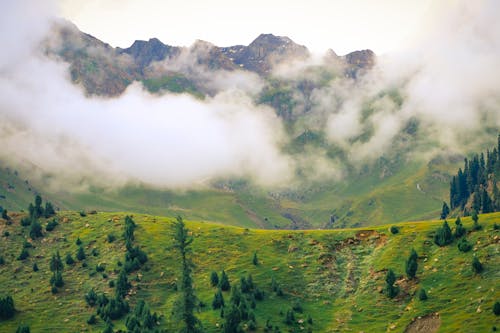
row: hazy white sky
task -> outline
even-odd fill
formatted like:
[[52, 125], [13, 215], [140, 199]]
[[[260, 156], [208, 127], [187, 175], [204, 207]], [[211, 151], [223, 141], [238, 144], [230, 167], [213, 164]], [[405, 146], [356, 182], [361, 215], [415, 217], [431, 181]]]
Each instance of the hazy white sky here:
[[330, 48], [334, 49], [338, 54], [344, 54], [354, 50], [369, 48], [380, 54], [396, 50], [415, 36], [427, 24], [431, 0], [259, 0], [247, 1], [223, 0], [56, 0], [60, 6], [60, 15], [76, 24], [81, 29], [114, 46], [127, 47], [136, 39], [147, 39], [155, 37], [170, 45], [190, 45], [197, 39], [203, 39], [220, 46], [226, 46], [238, 44], [248, 44], [261, 33], [272, 33], [276, 35], [284, 35], [316, 52], [323, 52]]

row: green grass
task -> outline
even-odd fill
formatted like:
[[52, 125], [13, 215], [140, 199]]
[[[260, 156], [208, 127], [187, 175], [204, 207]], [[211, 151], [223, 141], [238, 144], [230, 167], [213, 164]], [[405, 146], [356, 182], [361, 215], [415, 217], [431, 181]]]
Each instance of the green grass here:
[[33, 201], [34, 194], [40, 192], [45, 200], [52, 201], [56, 207], [66, 210], [126, 211], [130, 212], [172, 216], [180, 214], [189, 219], [217, 222], [237, 226], [271, 229], [291, 229], [295, 227], [291, 220], [299, 221], [299, 228], [323, 228], [328, 225], [331, 215], [337, 216], [332, 228], [357, 227], [390, 223], [404, 220], [408, 221], [435, 218], [439, 216], [443, 201], [447, 200], [449, 189], [449, 175], [456, 170], [457, 164], [444, 161], [436, 163], [426, 163], [419, 161], [401, 161], [396, 158], [375, 165], [365, 172], [354, 172], [341, 180], [312, 183], [306, 180], [302, 183], [285, 190], [261, 189], [245, 182], [228, 188], [223, 186], [188, 191], [155, 189], [139, 185], [129, 185], [119, 189], [102, 189], [94, 187], [86, 191], [74, 191], [62, 188], [55, 191], [45, 184], [50, 183], [50, 178], [30, 184], [25, 182], [26, 175], [16, 175], [13, 170], [1, 169], [0, 174], [0, 196], [0, 205], [10, 210], [23, 210]]
[[[295, 300], [300, 299], [305, 313], [295, 315], [300, 318], [313, 317], [313, 332], [382, 332], [386, 331], [401, 332], [416, 317], [438, 312], [442, 323], [439, 332], [489, 332], [494, 325], [500, 328], [500, 321], [492, 312], [492, 306], [500, 297], [498, 281], [500, 276], [499, 232], [493, 230], [493, 223], [500, 224], [500, 213], [479, 216], [483, 230], [470, 233], [466, 238], [475, 245], [473, 251], [464, 254], [458, 251], [456, 242], [441, 249], [432, 243], [432, 234], [443, 221], [410, 222], [399, 223], [400, 233], [392, 236], [387, 225], [361, 229], [286, 231], [256, 230], [188, 220], [187, 225], [194, 237], [192, 257], [196, 265], [194, 279], [197, 296], [208, 305], [197, 314], [208, 332], [218, 332], [216, 325], [222, 323], [218, 311], [212, 311], [210, 306], [215, 290], [209, 284], [210, 271], [226, 269], [232, 284], [250, 272], [256, 285], [267, 293], [265, 299], [258, 303], [255, 311], [259, 333], [268, 319], [286, 332], [283, 315]], [[0, 232], [9, 231], [9, 237], [1, 236], [0, 253], [7, 263], [0, 267], [0, 295], [12, 295], [18, 311], [14, 318], [0, 323], [0, 332], [12, 332], [21, 323], [29, 324], [33, 332], [58, 330], [62, 332], [101, 331], [105, 328], [101, 319], [95, 326], [86, 325], [86, 320], [95, 310], [86, 306], [83, 295], [91, 288], [113, 295], [107, 281], [116, 279], [119, 268], [117, 262], [123, 259], [125, 250], [122, 236], [125, 213], [100, 213], [83, 217], [75, 212], [62, 212], [57, 216], [61, 223], [42, 239], [34, 240], [29, 259], [17, 261], [27, 229], [19, 225], [20, 216], [16, 216], [11, 226], [0, 220]], [[134, 288], [129, 300], [132, 306], [140, 299], [146, 300], [153, 310], [164, 315], [160, 326], [174, 330], [177, 321], [170, 316], [177, 293], [174, 287], [178, 278], [179, 264], [178, 256], [172, 248], [172, 218], [133, 214], [138, 225], [135, 242], [149, 255], [149, 261], [140, 271], [129, 275], [129, 281], [140, 275], [139, 282], [133, 281]], [[79, 263], [72, 267], [65, 267], [63, 276], [66, 283], [61, 292], [55, 295], [50, 292], [48, 263], [53, 253], [58, 249], [63, 257], [69, 252], [75, 257], [77, 249], [75, 241], [79, 236], [87, 254], [86, 268]], [[419, 253], [417, 282], [403, 288], [404, 296], [390, 300], [378, 290], [383, 288], [386, 269], [393, 268], [402, 286], [408, 284], [404, 277], [404, 264], [412, 246]], [[473, 274], [470, 263], [474, 254], [484, 263], [485, 271], [479, 275]], [[286, 296], [280, 297], [272, 292], [270, 284], [273, 276], [283, 289]], [[416, 293], [420, 287], [426, 288], [429, 298], [426, 302], [418, 301]], [[107, 279], [94, 270], [98, 263], [105, 264]], [[112, 232], [118, 239], [110, 245], [105, 239]], [[261, 263], [256, 267], [251, 263], [255, 251]], [[115, 322], [115, 329], [124, 329], [124, 320]], [[469, 229], [473, 223], [466, 217], [463, 224]], [[33, 272], [32, 265], [36, 262], [41, 271]], [[95, 257], [90, 254], [94, 248], [99, 252]], [[227, 303], [230, 294], [224, 293]]]

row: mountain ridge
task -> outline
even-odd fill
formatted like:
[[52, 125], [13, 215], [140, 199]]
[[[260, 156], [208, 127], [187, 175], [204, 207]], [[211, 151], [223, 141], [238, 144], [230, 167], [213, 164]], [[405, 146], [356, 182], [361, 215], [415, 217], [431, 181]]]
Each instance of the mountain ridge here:
[[[262, 77], [270, 76], [275, 65], [299, 60], [304, 61], [312, 55], [307, 47], [296, 43], [288, 37], [269, 34], [261, 34], [248, 45], [237, 45], [225, 47], [220, 47], [208, 42], [198, 40], [189, 47], [174, 46], [163, 43], [160, 39], [152, 37], [148, 40], [136, 40], [127, 48], [113, 47], [93, 36], [79, 30], [77, 26], [69, 22], [55, 22], [52, 27], [52, 35], [45, 44], [46, 53], [60, 58], [70, 64], [71, 77], [73, 82], [83, 85], [88, 95], [116, 96], [124, 92], [127, 86], [133, 82], [149, 79], [156, 68], [150, 69], [153, 64], [162, 62], [171, 63], [186, 55], [197, 65], [204, 66], [209, 70], [223, 70], [232, 71], [237, 69], [255, 73]], [[354, 79], [358, 76], [358, 72], [371, 69], [377, 60], [374, 52], [370, 50], [358, 50], [339, 57], [334, 52], [327, 51], [327, 57], [335, 56], [335, 60], [344, 67], [344, 75]], [[178, 70], [176, 74], [189, 75], [182, 70]]]

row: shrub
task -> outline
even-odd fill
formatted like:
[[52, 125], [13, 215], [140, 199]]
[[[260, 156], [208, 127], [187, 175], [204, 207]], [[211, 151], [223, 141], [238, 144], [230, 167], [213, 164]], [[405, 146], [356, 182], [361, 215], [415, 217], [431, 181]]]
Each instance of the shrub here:
[[493, 228], [493, 230], [499, 230], [500, 228], [500, 226], [496, 223], [494, 223]]
[[98, 309], [98, 314], [105, 320], [109, 319], [114, 320], [118, 319], [122, 317], [129, 312], [129, 306], [127, 302], [119, 297], [110, 300], [107, 304], [103, 306]]
[[35, 239], [39, 237], [43, 237], [42, 228], [40, 224], [37, 220], [33, 220], [30, 228], [29, 234], [32, 239]]
[[33, 266], [33, 272], [35, 272], [39, 271], [39, 269], [36, 263], [34, 263]]
[[295, 321], [294, 311], [290, 309], [290, 310], [287, 311], [284, 322], [287, 325], [293, 325]]
[[46, 227], [46, 231], [48, 232], [53, 231], [58, 224], [57, 220], [55, 219], [53, 219], [47, 223]]
[[419, 300], [424, 301], [428, 299], [428, 297], [426, 293], [425, 289], [421, 288], [418, 295], [419, 299]]
[[484, 269], [483, 265], [482, 264], [477, 257], [474, 257], [472, 263], [472, 267], [474, 272], [478, 274], [482, 272]]
[[23, 324], [19, 326], [18, 327], [16, 331], [16, 333], [30, 333], [30, 329], [29, 326]]
[[471, 250], [472, 249], [472, 245], [464, 238], [462, 238], [458, 243], [458, 247], [459, 251], [463, 252], [467, 252]]
[[70, 253], [68, 253], [65, 258], [65, 261], [67, 265], [72, 265], [76, 262], [75, 261], [72, 257]]
[[296, 312], [301, 313], [303, 312], [303, 308], [299, 300], [296, 300], [292, 305], [292, 310]]
[[20, 224], [21, 222], [21, 226], [26, 227], [26, 226], [30, 226], [31, 224], [31, 219], [27, 217], [23, 218], [22, 217]]
[[84, 250], [82, 246], [81, 245], [78, 249], [76, 256], [77, 260], [81, 261], [85, 259], [86, 257]]
[[87, 324], [92, 325], [96, 324], [97, 322], [96, 316], [93, 314], [92, 314], [87, 321]]
[[9, 231], [4, 231], [3, 236], [5, 237], [9, 237], [10, 235]]
[[107, 237], [107, 242], [110, 243], [114, 242], [116, 240], [116, 236], [113, 234], [108, 234]]
[[29, 253], [26, 248], [23, 248], [20, 254], [17, 258], [17, 260], [23, 260], [29, 257]]
[[493, 313], [497, 316], [499, 316], [500, 314], [500, 302], [498, 301], [496, 301], [493, 307]]
[[393, 234], [398, 234], [399, 232], [399, 228], [396, 226], [391, 226], [390, 228], [390, 232]]
[[82, 209], [79, 213], [80, 216], [82, 217], [86, 217], [87, 215], [85, 211], [83, 210]]
[[7, 296], [3, 298], [0, 298], [0, 319], [8, 319], [13, 317], [15, 313], [15, 308], [13, 299], [11, 296]]
[[100, 263], [96, 265], [96, 271], [99, 272], [103, 272], [105, 270], [105, 266], [102, 264]]
[[247, 326], [248, 330], [253, 331], [255, 331], [257, 327], [256, 328], [256, 324], [254, 320], [251, 320], [247, 322]]
[[78, 237], [75, 242], [76, 245], [79, 246], [83, 243], [82, 242], [80, 238]]
[[5, 263], [5, 258], [4, 260], [3, 256], [0, 256], [0, 265], [4, 265]]
[[98, 296], [95, 292], [93, 288], [86, 294], [85, 295], [85, 300], [88, 305], [92, 307], [96, 305], [97, 304]]

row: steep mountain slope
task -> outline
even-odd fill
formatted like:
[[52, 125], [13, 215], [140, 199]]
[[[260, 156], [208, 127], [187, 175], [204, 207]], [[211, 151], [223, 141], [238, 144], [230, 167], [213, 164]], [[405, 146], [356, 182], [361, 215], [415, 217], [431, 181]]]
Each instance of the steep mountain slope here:
[[[500, 324], [499, 317], [493, 314], [492, 306], [498, 300], [499, 234], [492, 226], [500, 224], [500, 215], [496, 213], [478, 217], [482, 230], [472, 231], [470, 218], [462, 219], [468, 232], [466, 238], [474, 247], [466, 254], [457, 250], [457, 241], [443, 248], [433, 244], [433, 235], [443, 221], [414, 222], [397, 224], [400, 233], [392, 234], [387, 225], [373, 228], [332, 231], [272, 231], [252, 230], [191, 221], [187, 225], [194, 239], [191, 255], [195, 263], [194, 278], [195, 291], [204, 306], [196, 313], [207, 332], [220, 332], [224, 319], [220, 318], [220, 310], [212, 310], [212, 300], [217, 289], [210, 286], [210, 272], [226, 270], [233, 290], [242, 277], [252, 276], [254, 286], [265, 293], [263, 299], [255, 301], [256, 332], [263, 332], [267, 322], [283, 331], [341, 332], [348, 331], [382, 332], [425, 332], [414, 327], [421, 325], [435, 328], [426, 332], [487, 332]], [[30, 240], [29, 258], [16, 261], [30, 228], [18, 225], [22, 215], [15, 215], [10, 226], [0, 219], [0, 254], [6, 262], [0, 266], [0, 280], [3, 295], [12, 295], [17, 311], [14, 318], [0, 321], [0, 331], [14, 331], [20, 323], [28, 324], [33, 332], [50, 329], [65, 332], [101, 332], [106, 325], [98, 315], [96, 324], [90, 325], [85, 322], [97, 309], [86, 305], [84, 295], [93, 288], [113, 298], [114, 287], [110, 287], [110, 281], [116, 281], [124, 259], [125, 244], [122, 237], [125, 213], [101, 213], [84, 216], [73, 212], [61, 212], [56, 217], [60, 224], [37, 240]], [[132, 287], [126, 298], [132, 310], [140, 300], [146, 301], [152, 310], [160, 315], [159, 327], [176, 330], [178, 322], [171, 314], [177, 295], [176, 286], [179, 276], [179, 257], [172, 245], [172, 219], [145, 215], [133, 215], [137, 228], [134, 241], [150, 258], [143, 267], [127, 275]], [[65, 284], [57, 294], [51, 294], [49, 260], [57, 250], [63, 258], [70, 252], [74, 259], [78, 248], [77, 239], [81, 240], [86, 258], [71, 265], [64, 264], [63, 277]], [[387, 269], [395, 271], [399, 295], [390, 300], [384, 292]], [[416, 279], [410, 281], [405, 275], [405, 263], [412, 247], [418, 253]], [[484, 271], [477, 275], [470, 267], [474, 256], [483, 263]], [[114, 330], [125, 329], [126, 319], [113, 320]], [[286, 314], [293, 306], [295, 320], [285, 325]], [[428, 299], [423, 301], [417, 297], [422, 287], [427, 291]], [[223, 292], [228, 314], [231, 292]], [[107, 235], [114, 235], [117, 239], [110, 243]], [[32, 266], [36, 263], [40, 271], [34, 272]], [[254, 252], [257, 256], [257, 266], [253, 262]], [[96, 272], [97, 265], [105, 269]]]

